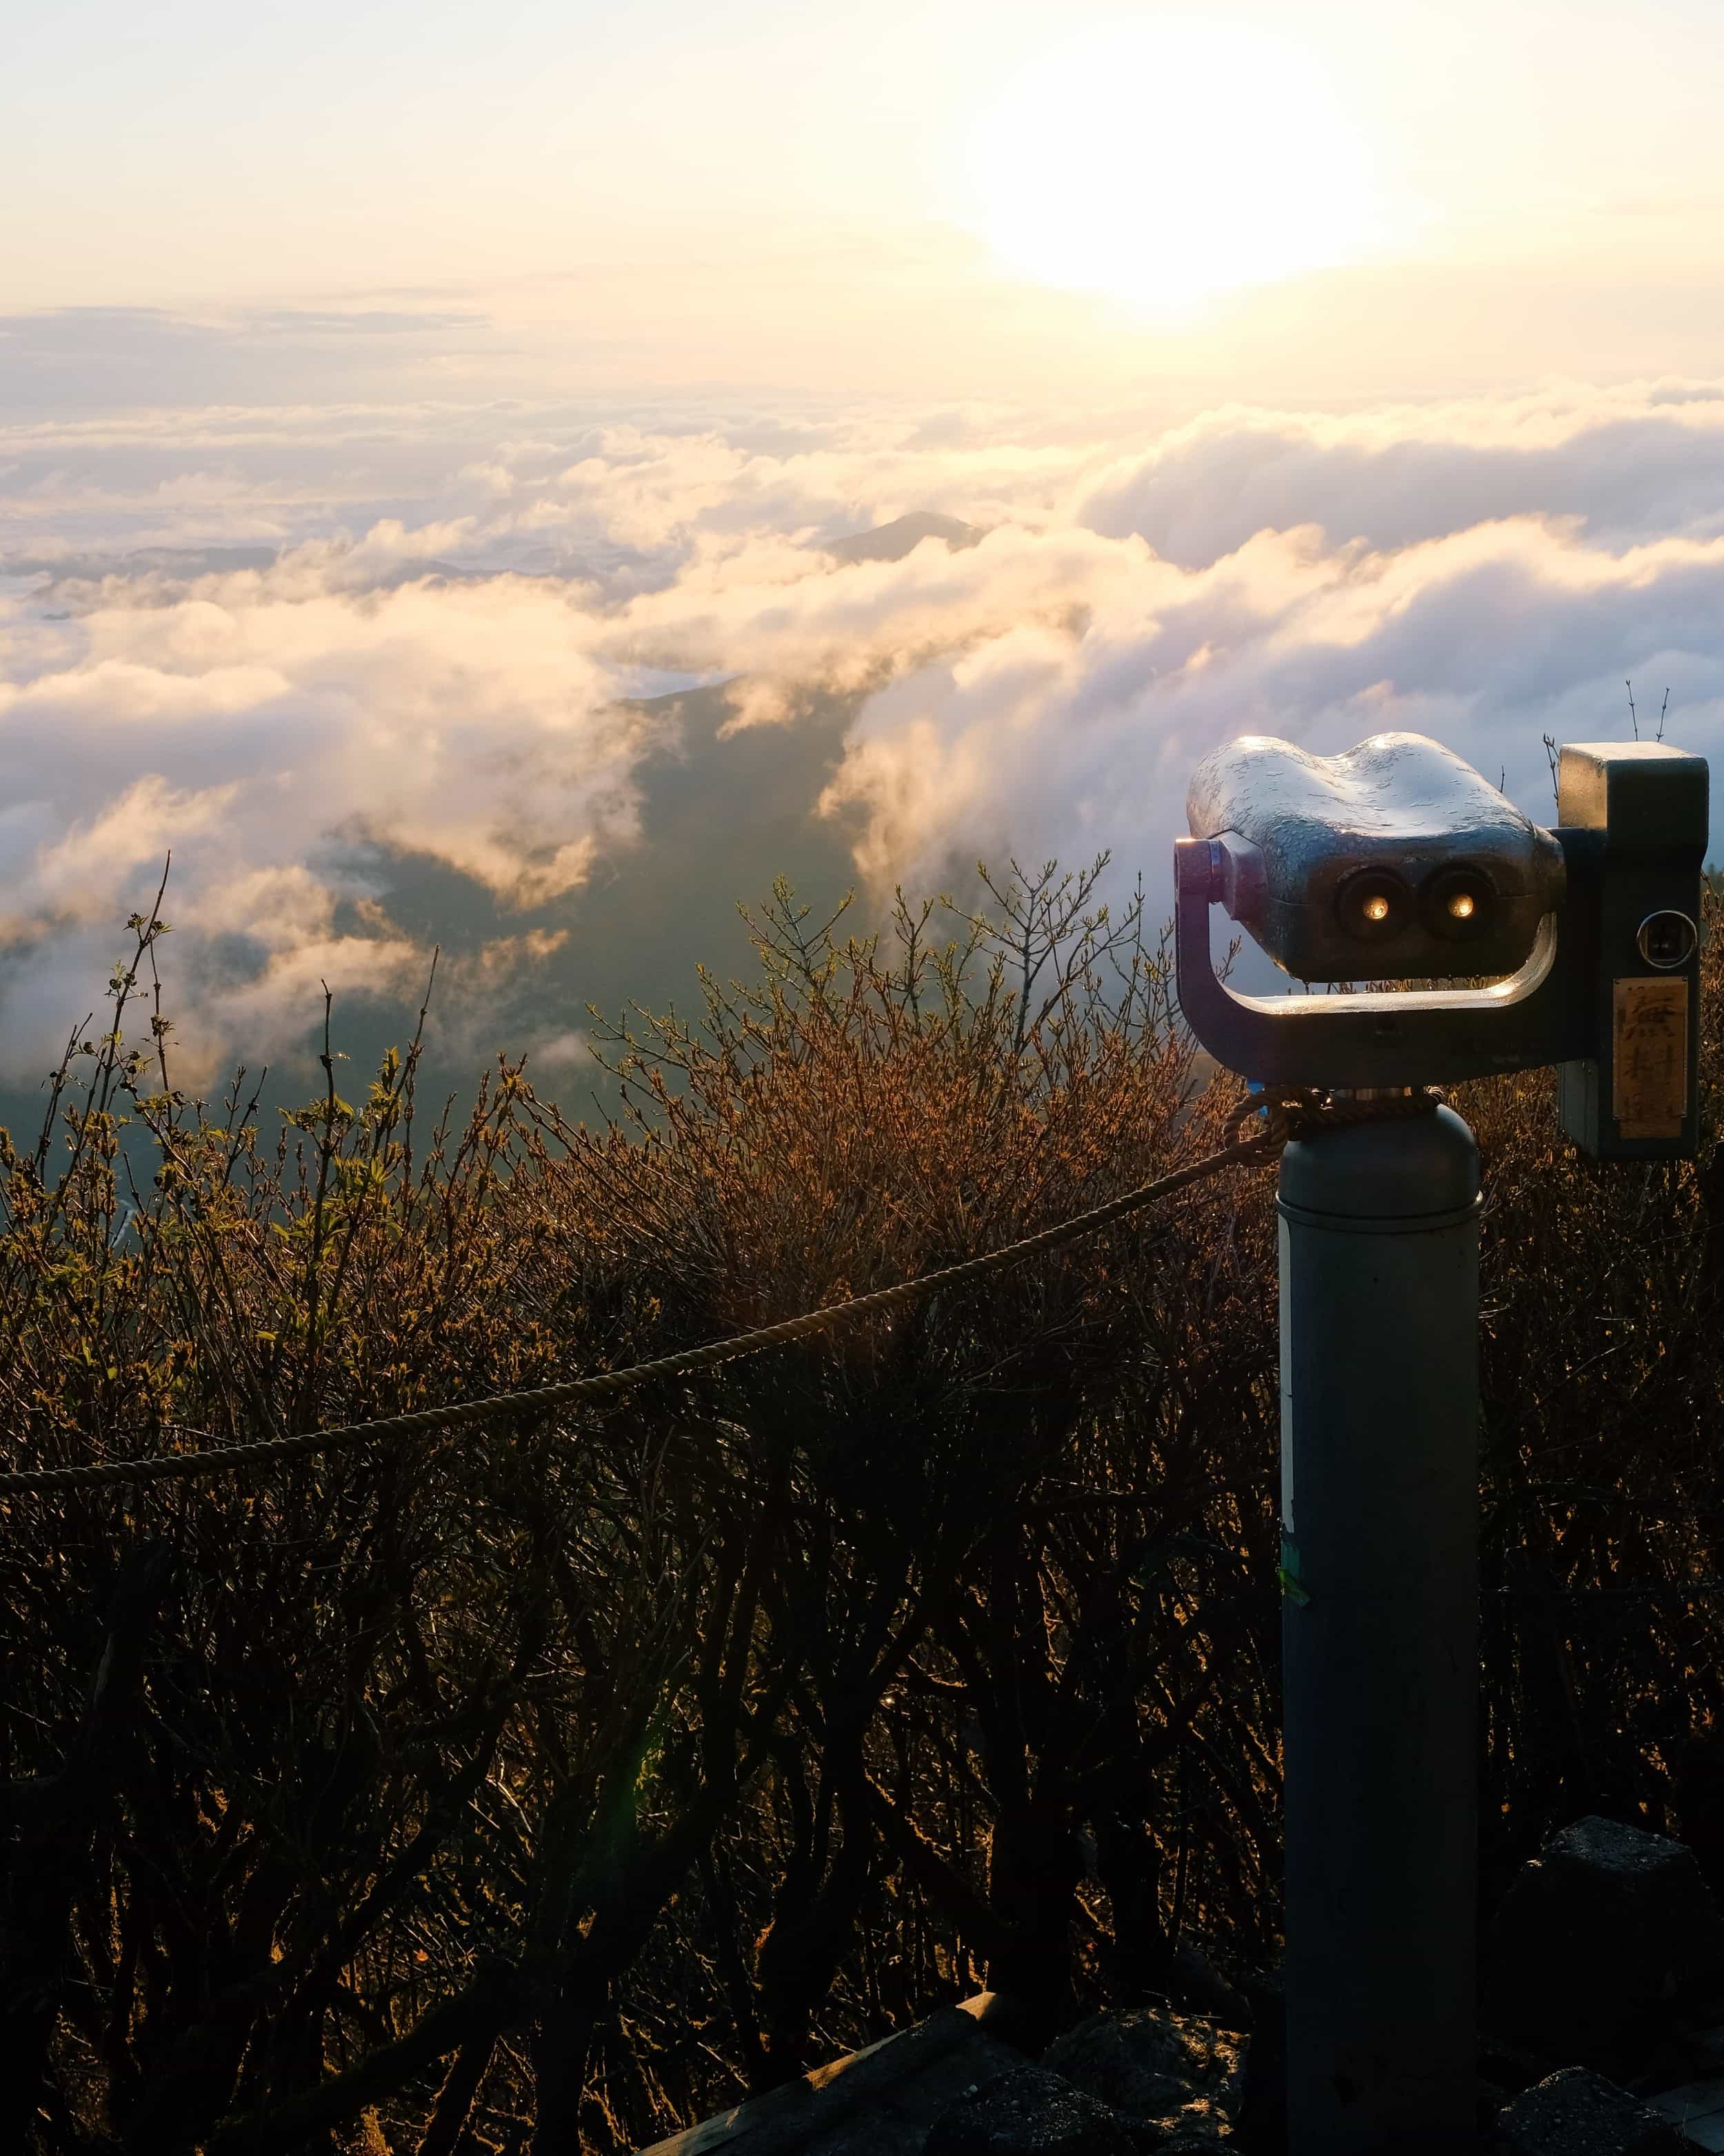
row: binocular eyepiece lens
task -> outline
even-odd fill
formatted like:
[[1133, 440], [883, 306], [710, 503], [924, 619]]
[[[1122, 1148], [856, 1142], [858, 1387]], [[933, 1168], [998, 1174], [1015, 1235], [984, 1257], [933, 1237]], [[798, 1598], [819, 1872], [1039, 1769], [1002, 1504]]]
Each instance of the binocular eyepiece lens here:
[[1432, 934], [1450, 942], [1465, 941], [1485, 932], [1491, 924], [1496, 892], [1481, 870], [1465, 864], [1439, 870], [1427, 880], [1421, 891], [1421, 911], [1426, 926]]
[[1364, 870], [1349, 876], [1340, 885], [1336, 896], [1337, 915], [1343, 928], [1362, 942], [1378, 942], [1398, 934], [1411, 914], [1410, 893], [1400, 878], [1389, 870]]
[[1484, 870], [1470, 864], [1455, 864], [1440, 868], [1423, 880], [1416, 897], [1406, 882], [1392, 870], [1374, 868], [1358, 870], [1339, 884], [1335, 900], [1337, 920], [1348, 934], [1362, 943], [1381, 943], [1398, 937], [1418, 919], [1427, 933], [1447, 942], [1465, 942], [1488, 932], [1495, 924], [1496, 892]]

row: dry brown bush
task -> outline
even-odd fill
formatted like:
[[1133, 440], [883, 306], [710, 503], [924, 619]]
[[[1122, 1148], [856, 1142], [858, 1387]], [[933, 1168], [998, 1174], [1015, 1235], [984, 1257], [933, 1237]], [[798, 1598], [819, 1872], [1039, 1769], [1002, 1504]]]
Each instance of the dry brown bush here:
[[[423, 2156], [629, 2148], [991, 1980], [1060, 2014], [1176, 1984], [1174, 1948], [1196, 1940], [1230, 1970], [1273, 1955], [1277, 1925], [1273, 1194], [1265, 1175], [1224, 1178], [1049, 1259], [608, 1408], [338, 1453], [216, 1479], [11, 1500], [0, 1512], [0, 1784], [6, 1867], [0, 1953], [0, 2145], [168, 2156], [387, 2145]], [[415, 1134], [416, 1043], [351, 1107], [329, 1083], [269, 1143], [235, 1092], [213, 1109], [174, 1093], [165, 1033], [126, 1043], [162, 927], [141, 916], [105, 1035], [75, 1038], [43, 1146], [3, 1154], [0, 1377], [8, 1465], [58, 1464], [363, 1417], [629, 1362], [912, 1275], [1065, 1219], [1214, 1146], [1238, 1093], [1199, 1081], [1160, 950], [1090, 909], [1095, 880], [1047, 871], [999, 886], [982, 917], [906, 907], [882, 941], [847, 943], [778, 891], [758, 925], [759, 979], [709, 992], [695, 1024], [641, 1015], [610, 1040], [628, 1106], [614, 1127], [573, 1127], [502, 1064], [464, 1127]], [[1588, 1167], [1558, 1139], [1542, 1077], [1463, 1089], [1486, 1159], [1485, 1789], [1489, 1879], [1581, 1810], [1672, 1823], [1676, 1761], [1719, 1704], [1718, 1160], [1664, 1170]], [[1706, 957], [1707, 1129], [1716, 1127], [1720, 957]]]

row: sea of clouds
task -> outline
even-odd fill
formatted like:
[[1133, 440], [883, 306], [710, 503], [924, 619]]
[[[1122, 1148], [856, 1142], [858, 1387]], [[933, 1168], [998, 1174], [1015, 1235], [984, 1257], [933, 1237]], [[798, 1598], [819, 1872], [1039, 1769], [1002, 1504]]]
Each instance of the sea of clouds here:
[[[1443, 739], [1542, 819], [1552, 813], [1542, 740], [1626, 737], [1628, 677], [1649, 729], [1669, 688], [1668, 739], [1711, 752], [1724, 710], [1724, 382], [1651, 381], [1325, 413], [1229, 405], [1166, 421], [1000, 405], [858, 408], [731, 393], [623, 401], [422, 394], [310, 403], [116, 402], [110, 374], [94, 391], [16, 403], [0, 434], [0, 1084], [33, 1081], [93, 999], [171, 849], [172, 988], [186, 1076], [202, 1084], [233, 1060], [302, 1056], [329, 984], [344, 1009], [411, 1009], [439, 942], [444, 1050], [454, 1059], [502, 1044], [568, 1066], [582, 1053], [585, 897], [632, 875], [644, 893], [673, 835], [654, 824], [653, 777], [688, 753], [678, 691], [718, 687], [722, 720], [700, 765], [705, 895], [639, 945], [641, 1000], [684, 989], [706, 932], [779, 867], [743, 813], [772, 767], [798, 774], [782, 817], [786, 848], [821, 845], [874, 906], [896, 885], [932, 891], [977, 859], [1085, 859], [1106, 847], [1161, 906], [1189, 770], [1229, 733], [1268, 730], [1327, 752], [1388, 727]], [[916, 511], [939, 511], [985, 534], [967, 548], [929, 537], [900, 560], [839, 561], [824, 544]], [[820, 757], [795, 761], [799, 729], [830, 730]]]

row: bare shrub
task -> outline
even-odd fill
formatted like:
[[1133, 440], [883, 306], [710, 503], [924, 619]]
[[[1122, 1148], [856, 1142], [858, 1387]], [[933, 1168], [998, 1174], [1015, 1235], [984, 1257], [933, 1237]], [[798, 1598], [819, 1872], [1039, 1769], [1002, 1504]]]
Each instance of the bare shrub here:
[[[1176, 1948], [1197, 1940], [1229, 1971], [1274, 1953], [1279, 1927], [1272, 1192], [1266, 1177], [1223, 1178], [1048, 1259], [608, 1408], [317, 1455], [236, 1476], [10, 1499], [0, 1513], [0, 1784], [6, 1868], [0, 1952], [0, 2140], [59, 2152], [624, 2150], [992, 1981], [1058, 2018], [1177, 1985]], [[917, 1274], [1068, 1218], [1214, 1146], [1239, 1095], [1202, 1071], [1173, 1007], [1166, 949], [1093, 906], [1098, 870], [998, 880], [983, 914], [903, 902], [883, 938], [849, 940], [777, 890], [757, 923], [758, 977], [707, 988], [694, 1021], [639, 1013], [607, 1036], [626, 1106], [613, 1127], [573, 1126], [501, 1062], [464, 1123], [423, 1130], [416, 1040], [350, 1105], [326, 1037], [323, 1091], [266, 1138], [242, 1081], [214, 1108], [177, 1093], [153, 966], [160, 916], [138, 916], [107, 1025], [74, 1035], [41, 1143], [0, 1153], [0, 1378], [8, 1465], [54, 1465], [358, 1419], [629, 1363]], [[1584, 1809], [1667, 1823], [1674, 1753], [1717, 1706], [1719, 1532], [1716, 1156], [1676, 1169], [1593, 1168], [1568, 1154], [1538, 1077], [1462, 1089], [1486, 1157], [1486, 1820], [1492, 1876]], [[1715, 1122], [1720, 957], [1706, 953], [1707, 1127]]]

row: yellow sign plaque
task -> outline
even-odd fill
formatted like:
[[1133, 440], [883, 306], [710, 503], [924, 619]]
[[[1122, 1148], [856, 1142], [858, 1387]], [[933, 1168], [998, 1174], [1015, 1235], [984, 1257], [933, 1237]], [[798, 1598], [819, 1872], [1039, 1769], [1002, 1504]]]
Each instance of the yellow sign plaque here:
[[1689, 986], [1686, 978], [1628, 978], [1614, 982], [1613, 1103], [1620, 1135], [1624, 1139], [1679, 1137], [1687, 1109]]

